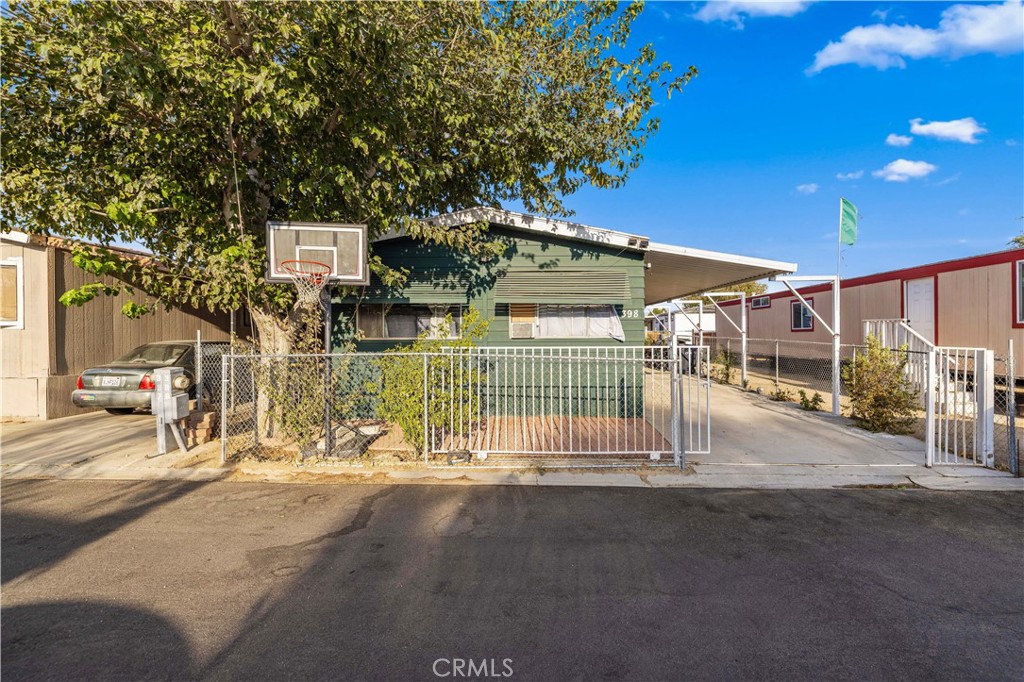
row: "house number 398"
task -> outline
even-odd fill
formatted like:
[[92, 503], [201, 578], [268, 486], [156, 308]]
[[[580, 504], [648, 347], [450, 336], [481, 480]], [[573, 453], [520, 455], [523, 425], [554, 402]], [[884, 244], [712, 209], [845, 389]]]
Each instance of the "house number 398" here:
[[641, 311], [637, 309], [624, 309], [622, 315], [623, 318], [628, 319], [637, 319], [642, 317]]

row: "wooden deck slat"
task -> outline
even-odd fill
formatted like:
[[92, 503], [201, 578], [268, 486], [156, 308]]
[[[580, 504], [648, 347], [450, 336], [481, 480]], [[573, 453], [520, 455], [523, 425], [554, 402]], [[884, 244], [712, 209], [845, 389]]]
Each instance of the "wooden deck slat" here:
[[[671, 444], [642, 418], [623, 418], [599, 416], [579, 417], [526, 416], [522, 417], [491, 417], [480, 420], [469, 432], [461, 436], [451, 435], [443, 440], [444, 449], [467, 449], [476, 451], [521, 453], [526, 456], [533, 454], [586, 454], [591, 452], [648, 451], [671, 452]], [[570, 420], [573, 436], [571, 443], [569, 438]]]

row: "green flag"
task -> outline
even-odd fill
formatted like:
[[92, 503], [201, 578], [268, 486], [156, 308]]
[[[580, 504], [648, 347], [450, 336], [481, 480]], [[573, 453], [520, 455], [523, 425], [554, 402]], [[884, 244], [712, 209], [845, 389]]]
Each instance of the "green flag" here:
[[840, 210], [840, 243], [852, 246], [855, 242], [857, 237], [857, 232], [858, 212], [856, 207], [849, 201], [841, 197]]

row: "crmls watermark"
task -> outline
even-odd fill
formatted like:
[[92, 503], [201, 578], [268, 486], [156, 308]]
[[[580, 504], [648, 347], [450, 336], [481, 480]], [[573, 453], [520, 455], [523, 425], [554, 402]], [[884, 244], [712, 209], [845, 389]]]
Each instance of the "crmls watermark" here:
[[441, 678], [509, 678], [513, 676], [512, 659], [506, 658], [499, 661], [493, 658], [480, 660], [457, 658], [438, 658], [433, 663], [432, 670], [435, 676]]

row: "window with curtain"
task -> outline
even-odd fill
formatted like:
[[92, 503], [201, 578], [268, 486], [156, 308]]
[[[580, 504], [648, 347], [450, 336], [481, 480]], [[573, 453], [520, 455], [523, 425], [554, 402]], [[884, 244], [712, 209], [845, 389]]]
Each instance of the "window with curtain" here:
[[458, 338], [461, 334], [461, 306], [442, 304], [370, 304], [359, 306], [357, 312], [357, 325], [364, 339], [413, 339], [424, 334], [431, 338], [438, 338], [438, 333], [447, 315], [451, 315], [452, 320], [448, 338]]
[[537, 310], [537, 329], [536, 338], [611, 338], [621, 341], [626, 340], [619, 316], [613, 305], [538, 305]]
[[1024, 260], [1016, 262], [1015, 274], [1016, 274], [1014, 285], [1016, 294], [1016, 299], [1015, 322], [1018, 324], [1024, 324]]

